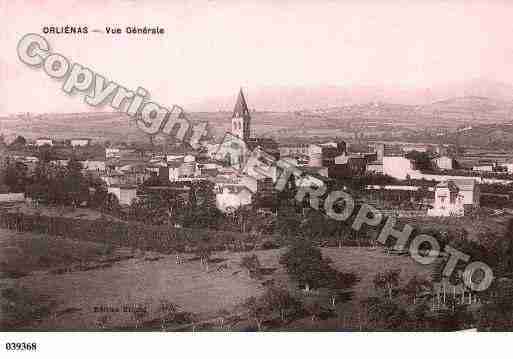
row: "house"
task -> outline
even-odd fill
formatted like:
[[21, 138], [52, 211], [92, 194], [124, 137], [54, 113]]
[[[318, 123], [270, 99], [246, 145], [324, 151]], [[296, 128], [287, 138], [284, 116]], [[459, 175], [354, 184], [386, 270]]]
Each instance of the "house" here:
[[493, 162], [484, 161], [480, 161], [477, 165], [473, 166], [472, 170], [474, 171], [485, 172], [493, 172], [497, 165], [497, 163]]
[[375, 154], [369, 154], [373, 157], [369, 159], [368, 154], [347, 154], [345, 153], [341, 155], [334, 158], [334, 163], [329, 164], [328, 168], [329, 167], [331, 175], [329, 176], [338, 177], [349, 177], [355, 175], [361, 175], [365, 173], [367, 169], [367, 164], [370, 162], [374, 162]]
[[70, 145], [73, 147], [80, 147], [89, 146], [92, 140], [88, 138], [75, 138], [70, 140]]
[[438, 157], [433, 160], [436, 167], [436, 168], [444, 170], [452, 170], [453, 168], [453, 162], [454, 162], [452, 158], [447, 156], [442, 156]]
[[108, 186], [127, 185], [140, 185], [142, 184], [151, 177], [151, 174], [147, 172], [142, 173], [138, 172], [122, 172], [113, 170], [109, 170], [104, 173], [100, 173], [100, 177]]
[[180, 177], [180, 167], [182, 163], [180, 162], [170, 162], [167, 167], [160, 167], [159, 170], [159, 177], [162, 179], [166, 179], [170, 181], [171, 182], [177, 181]]
[[50, 163], [51, 164], [58, 166], [67, 166], [69, 162], [69, 159], [54, 159], [56, 160], [51, 160]]
[[35, 145], [38, 147], [46, 145], [52, 146], [54, 145], [54, 141], [50, 138], [42, 137], [37, 139], [36, 138]]
[[416, 178], [421, 178], [422, 174], [417, 170], [413, 169], [413, 166], [411, 160], [402, 156], [383, 156], [383, 174], [399, 179], [406, 179], [407, 177]]
[[217, 187], [216, 200], [216, 205], [219, 210], [226, 213], [230, 213], [241, 207], [246, 205], [250, 205], [252, 202], [253, 193], [250, 189], [243, 185], [237, 184], [222, 184]]
[[430, 147], [426, 145], [404, 145], [402, 148], [403, 153], [406, 153], [414, 151], [419, 152], [428, 152], [430, 149]]
[[8, 203], [23, 202], [25, 201], [25, 193], [21, 192], [17, 193], [13, 193], [9, 192], [10, 193], [0, 193], [0, 204]]
[[331, 184], [333, 180], [327, 177], [328, 173], [328, 169], [326, 168], [300, 167], [301, 173], [294, 173], [294, 177], [295, 183], [298, 188], [302, 187], [313, 188], [320, 188]]
[[270, 138], [261, 137], [259, 138], [248, 138], [245, 142], [249, 151], [253, 151], [257, 148], [263, 151], [268, 155], [272, 157], [277, 161], [280, 157], [280, 153], [278, 143], [274, 139]]
[[187, 178], [191, 179], [197, 177], [201, 175], [201, 171], [196, 160], [194, 156], [190, 155], [172, 156], [168, 154], [166, 165], [158, 167], [158, 173], [161, 178], [166, 178], [172, 182]]
[[270, 177], [259, 175], [261, 176], [252, 176], [244, 174], [239, 178], [237, 178], [238, 182], [237, 183], [246, 187], [254, 193], [258, 193], [264, 195], [268, 195], [272, 193], [274, 189], [274, 180]]
[[472, 213], [480, 204], [479, 200], [480, 194], [478, 185], [474, 179], [457, 179], [451, 180], [443, 181], [436, 185], [435, 190], [435, 199], [433, 204], [433, 208], [428, 210], [428, 216], [463, 216]]
[[383, 174], [383, 162], [375, 161], [373, 161], [366, 164], [366, 173], [377, 174]]
[[108, 174], [101, 175], [100, 178], [103, 181], [108, 185], [106, 186], [115, 186], [121, 184], [127, 184], [125, 181], [126, 177], [122, 173], [114, 171], [109, 171]]
[[217, 164], [213, 162], [201, 162], [203, 163], [198, 163], [197, 166], [200, 176], [205, 177], [215, 177], [218, 175], [219, 171], [220, 165]]
[[130, 205], [135, 198], [137, 198], [137, 186], [129, 185], [116, 185], [107, 187], [107, 192], [115, 195], [119, 201], [120, 205]]
[[105, 160], [98, 159], [98, 160], [91, 159], [91, 160], [80, 161], [81, 164], [84, 171], [90, 171], [101, 172], [106, 171], [106, 164]]
[[105, 148], [105, 155], [106, 159], [115, 158], [120, 158], [121, 156], [121, 149], [116, 147], [107, 147], [109, 148]]
[[300, 143], [296, 144], [293, 144], [281, 145], [278, 147], [280, 155], [280, 159], [281, 158], [289, 156], [296, 156], [298, 155], [303, 156], [307, 156], [308, 154], [309, 149], [309, 145], [304, 143]]
[[384, 168], [383, 161], [385, 150], [385, 145], [382, 143], [376, 143], [374, 146], [375, 152], [371, 155], [367, 155], [366, 158], [367, 160], [365, 166], [365, 172], [371, 174], [384, 174]]
[[331, 143], [318, 144], [314, 144], [310, 145], [308, 150], [309, 160], [309, 167], [326, 167], [345, 160], [339, 158], [342, 156], [346, 156], [347, 158], [346, 143], [343, 141], [337, 143], [329, 142]]
[[247, 161], [243, 170], [243, 174], [257, 179], [270, 178], [274, 183], [277, 179], [278, 175], [278, 169], [275, 164], [277, 160], [259, 147], [252, 152], [251, 156], [247, 158]]
[[166, 161], [169, 162], [179, 161], [183, 162], [185, 155], [173, 155], [167, 154], [166, 157]]
[[493, 165], [489, 164], [480, 164], [482, 165], [477, 165], [472, 167], [473, 172], [474, 171], [483, 172], [493, 172], [494, 168]]
[[207, 158], [211, 159], [215, 159], [216, 158], [216, 154], [219, 152], [220, 148], [220, 144], [218, 143], [209, 143], [204, 146], [206, 152], [205, 154]]
[[503, 165], [506, 169], [508, 173], [513, 173], [513, 162], [507, 162], [509, 163], [504, 163]]

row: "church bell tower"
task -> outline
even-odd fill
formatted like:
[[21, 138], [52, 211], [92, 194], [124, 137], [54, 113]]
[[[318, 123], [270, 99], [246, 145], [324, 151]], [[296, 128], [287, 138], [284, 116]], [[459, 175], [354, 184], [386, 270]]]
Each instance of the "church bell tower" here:
[[231, 133], [241, 139], [245, 141], [250, 138], [250, 113], [241, 87], [239, 92], [237, 100], [234, 109], [232, 117], [232, 126]]

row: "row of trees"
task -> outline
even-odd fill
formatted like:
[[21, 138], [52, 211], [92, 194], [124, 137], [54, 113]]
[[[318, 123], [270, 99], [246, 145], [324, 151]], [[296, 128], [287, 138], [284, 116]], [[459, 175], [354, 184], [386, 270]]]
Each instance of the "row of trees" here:
[[8, 160], [3, 170], [3, 181], [9, 192], [24, 192], [31, 198], [37, 202], [55, 205], [70, 205], [76, 207], [84, 203], [88, 204], [95, 207], [101, 207], [107, 198], [107, 190], [104, 183], [100, 179], [89, 176], [85, 176], [82, 172], [82, 165], [73, 157], [65, 166], [56, 164], [51, 161], [51, 157], [47, 156], [42, 152], [40, 160], [32, 171], [24, 164], [18, 161]]
[[103, 182], [99, 179], [90, 176], [86, 177], [82, 172], [82, 165], [75, 159], [71, 159], [66, 166], [56, 165], [49, 162], [39, 162], [36, 167], [33, 175], [27, 179], [28, 183], [25, 186], [25, 191], [28, 196], [37, 202], [45, 203], [53, 205], [69, 205], [75, 207], [85, 204], [88, 204], [94, 207], [100, 207], [104, 205], [108, 197], [106, 188]]
[[376, 274], [373, 282], [377, 294], [360, 302], [367, 316], [367, 330], [399, 330], [404, 331], [408, 330], [437, 331], [458, 330], [470, 326], [475, 322], [465, 303], [458, 301], [456, 296], [444, 296], [443, 303], [440, 299], [440, 293], [435, 291], [433, 284], [430, 280], [413, 276], [405, 285], [401, 285], [401, 270], [390, 269]]

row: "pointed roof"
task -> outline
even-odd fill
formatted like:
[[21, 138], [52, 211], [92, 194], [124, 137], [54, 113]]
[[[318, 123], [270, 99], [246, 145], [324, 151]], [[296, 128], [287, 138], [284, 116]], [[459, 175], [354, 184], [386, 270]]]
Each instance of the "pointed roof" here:
[[233, 113], [232, 118], [241, 117], [245, 117], [249, 118], [250, 117], [250, 113], [243, 93], [242, 88], [241, 88], [239, 92]]

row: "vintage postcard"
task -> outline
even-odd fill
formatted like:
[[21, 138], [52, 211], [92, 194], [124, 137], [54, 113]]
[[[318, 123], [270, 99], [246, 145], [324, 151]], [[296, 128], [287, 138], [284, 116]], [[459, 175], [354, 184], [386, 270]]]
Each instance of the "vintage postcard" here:
[[[513, 331], [513, 25], [513, 3], [502, 1], [216, 1], [0, 1], [0, 331], [7, 332], [451, 332]], [[4, 351], [37, 351], [37, 341], [9, 341], [2, 344]]]

